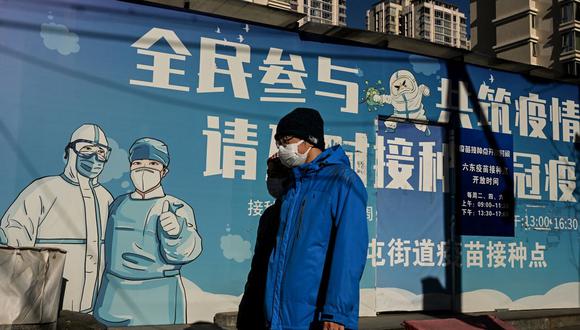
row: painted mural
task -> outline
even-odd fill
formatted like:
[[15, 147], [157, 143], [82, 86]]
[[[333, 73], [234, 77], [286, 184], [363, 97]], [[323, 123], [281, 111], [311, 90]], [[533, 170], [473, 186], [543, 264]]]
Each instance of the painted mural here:
[[[373, 315], [379, 311], [451, 307], [448, 267], [460, 268], [461, 307], [465, 311], [542, 308], [580, 307], [580, 230], [578, 226], [578, 142], [580, 131], [579, 87], [471, 65], [464, 65], [405, 52], [304, 40], [299, 33], [197, 14], [118, 1], [61, 0], [57, 2], [0, 0], [0, 145], [4, 146], [0, 172], [0, 245], [57, 247], [67, 251], [64, 276], [67, 280], [63, 309], [86, 312], [109, 325], [178, 324], [212, 320], [216, 312], [237, 311], [250, 265], [259, 217], [275, 202], [266, 189], [266, 159], [277, 151], [273, 137], [278, 119], [297, 106], [317, 108], [325, 119], [326, 146], [343, 145], [352, 167], [369, 191], [367, 215], [370, 236], [367, 265], [361, 284], [361, 315]], [[447, 237], [448, 201], [452, 196], [458, 208], [453, 224], [467, 230], [454, 242]], [[450, 122], [457, 122], [461, 145], [453, 146], [449, 137]], [[454, 180], [462, 180], [461, 190], [456, 192]]]

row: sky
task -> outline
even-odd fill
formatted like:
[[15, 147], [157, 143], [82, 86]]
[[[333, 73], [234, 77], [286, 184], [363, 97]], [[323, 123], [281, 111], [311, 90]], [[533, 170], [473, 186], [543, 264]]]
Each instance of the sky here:
[[[365, 19], [366, 10], [376, 3], [380, 0], [347, 0], [347, 26], [352, 28], [365, 29]], [[469, 13], [469, 0], [442, 0], [445, 2], [456, 5], [460, 8], [460, 11], [464, 12], [468, 17]], [[469, 31], [469, 26], [467, 30]], [[469, 19], [466, 21], [469, 22]]]

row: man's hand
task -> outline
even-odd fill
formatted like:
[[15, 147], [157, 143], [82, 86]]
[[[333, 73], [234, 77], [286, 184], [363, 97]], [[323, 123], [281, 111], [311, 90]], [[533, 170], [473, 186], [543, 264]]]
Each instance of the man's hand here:
[[291, 170], [287, 167], [282, 164], [279, 158], [277, 153], [268, 158], [267, 163], [267, 173], [268, 177], [277, 178], [288, 178], [290, 174]]
[[165, 200], [163, 203], [162, 212], [159, 217], [159, 221], [163, 229], [168, 235], [175, 236], [180, 233], [180, 225], [175, 214], [171, 212], [169, 206], [170, 206], [169, 201]]
[[332, 322], [323, 322], [322, 330], [344, 330], [344, 326], [340, 324]]

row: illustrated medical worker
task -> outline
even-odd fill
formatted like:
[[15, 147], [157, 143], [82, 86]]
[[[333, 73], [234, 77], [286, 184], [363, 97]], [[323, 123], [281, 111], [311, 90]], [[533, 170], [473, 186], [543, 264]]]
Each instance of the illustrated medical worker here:
[[61, 175], [43, 177], [34, 181], [22, 191], [5, 213], [0, 221], [0, 244], [17, 247], [26, 247], [31, 246], [60, 248], [67, 252], [65, 261], [64, 276], [67, 280], [63, 304], [63, 309], [75, 311], [91, 312], [104, 266], [103, 249], [102, 245], [109, 206], [113, 199], [110, 193], [98, 183], [98, 178], [108, 159], [111, 151], [104, 133], [96, 124], [84, 124], [73, 133], [65, 149], [65, 157], [67, 161], [64, 171]]
[[[381, 94], [377, 89], [372, 87], [367, 90], [366, 100], [369, 105], [378, 105], [391, 104], [394, 109], [394, 113], [389, 118], [411, 119], [427, 121], [425, 110], [422, 102], [423, 96], [430, 96], [430, 89], [425, 85], [419, 85], [411, 72], [406, 70], [397, 70], [390, 78], [390, 94]], [[430, 135], [430, 131], [427, 125], [420, 123], [416, 123], [415, 127], [426, 135]], [[397, 121], [385, 121], [388, 131], [394, 131], [397, 125]]]
[[131, 179], [135, 188], [134, 192], [116, 198], [111, 207], [106, 236], [106, 262], [105, 271], [94, 314], [98, 320], [110, 326], [181, 324], [186, 322], [186, 300], [180, 274], [181, 267], [197, 258], [202, 250], [201, 238], [196, 229], [196, 224], [193, 210], [186, 202], [166, 194], [162, 186], [162, 180], [167, 174], [170, 159], [167, 146], [161, 141], [150, 138], [143, 138], [134, 142], [129, 151]]

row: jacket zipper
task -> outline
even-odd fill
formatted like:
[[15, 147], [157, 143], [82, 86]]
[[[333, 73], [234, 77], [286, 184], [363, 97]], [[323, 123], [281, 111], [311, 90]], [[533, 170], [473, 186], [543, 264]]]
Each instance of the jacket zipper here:
[[300, 233], [303, 216], [303, 213], [306, 200], [304, 199], [303, 198], [301, 205], [298, 218], [298, 223], [296, 224], [296, 228], [294, 229], [292, 239], [293, 237], [292, 246], [293, 246]]

